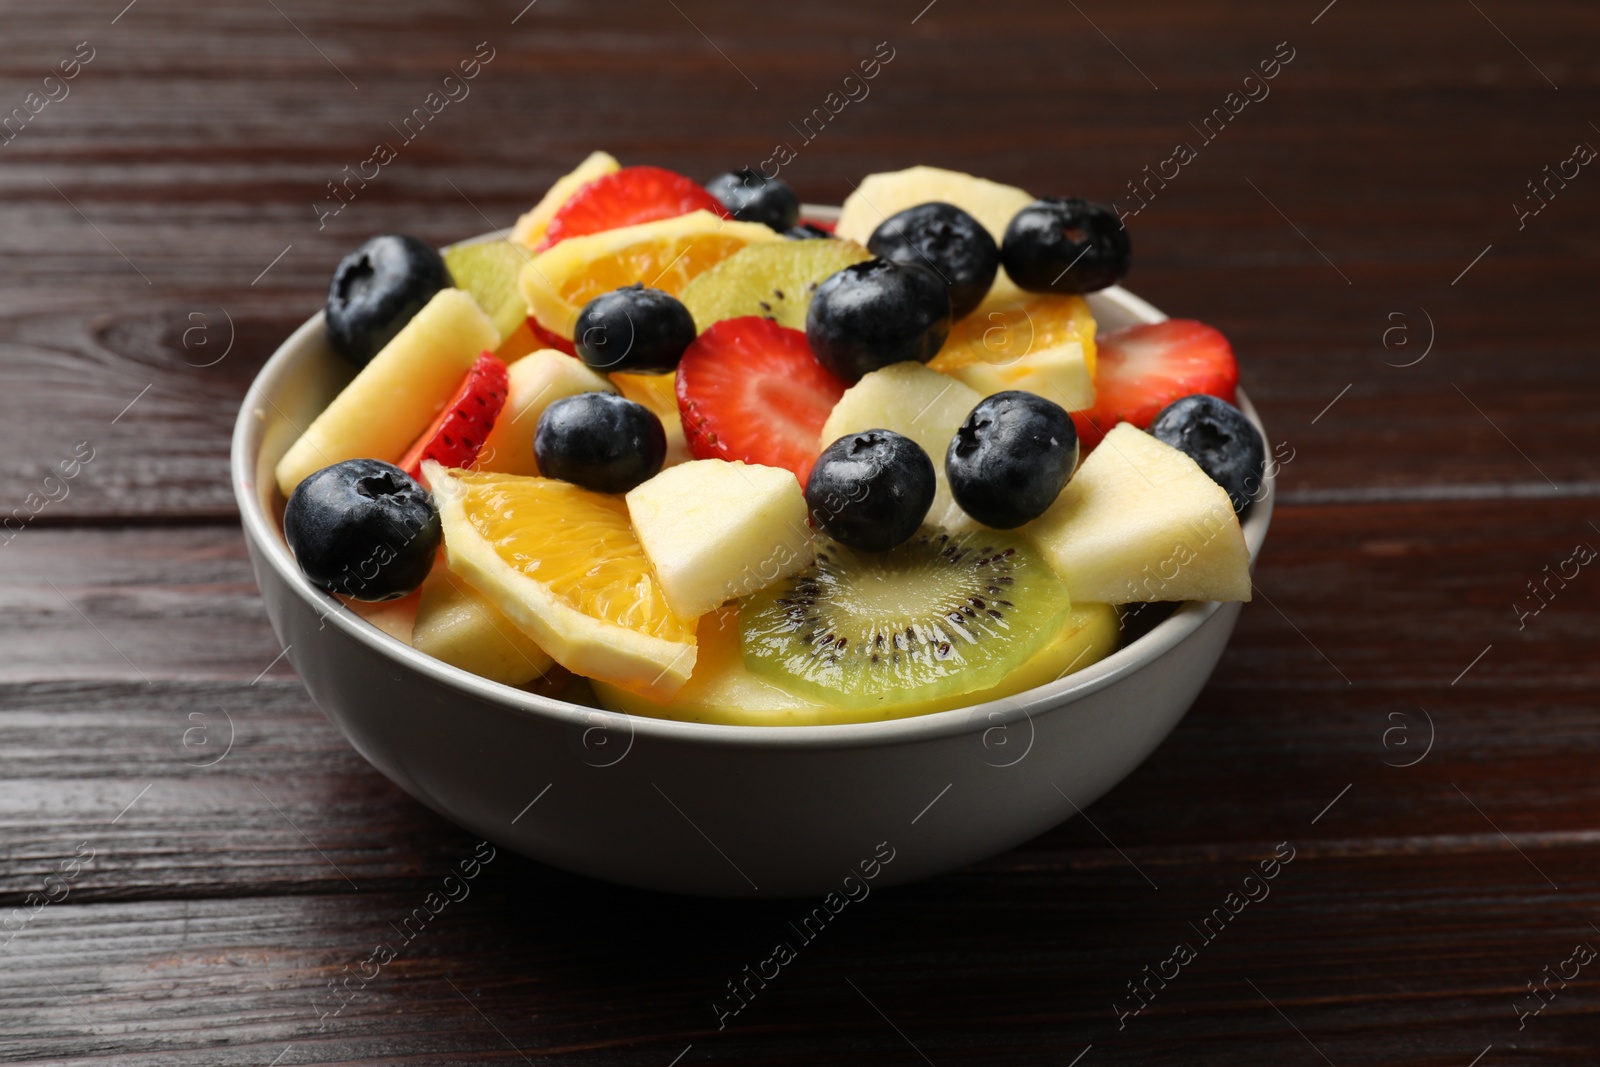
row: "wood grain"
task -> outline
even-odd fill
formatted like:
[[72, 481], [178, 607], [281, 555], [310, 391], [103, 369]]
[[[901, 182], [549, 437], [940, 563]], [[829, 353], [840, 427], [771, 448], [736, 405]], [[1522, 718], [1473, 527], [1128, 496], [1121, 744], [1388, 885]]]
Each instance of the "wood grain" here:
[[[0, 0], [0, 118], [82, 41], [95, 58], [0, 151], [0, 517], [28, 515], [0, 555], [0, 1061], [36, 1064], [669, 1063], [1372, 1064], [1449, 1067], [1592, 1063], [1600, 1053], [1600, 981], [1589, 968], [1518, 1029], [1530, 982], [1600, 936], [1594, 650], [1600, 627], [1591, 573], [1530, 591], [1581, 542], [1600, 543], [1592, 313], [1600, 203], [1587, 167], [1523, 220], [1513, 206], [1581, 140], [1600, 145], [1599, 9], [1575, 3], [1079, 3], [737, 5], [725, 1], [403, 0], [383, 5], [29, 5]], [[1274, 444], [1292, 451], [1257, 587], [1214, 680], [1166, 744], [1088, 814], [1002, 856], [921, 885], [873, 894], [719, 1030], [710, 1002], [785, 934], [791, 908], [681, 900], [611, 889], [504, 854], [336, 1016], [328, 993], [476, 844], [372, 771], [313, 707], [283, 662], [251, 580], [228, 483], [227, 436], [247, 383], [283, 337], [320, 306], [333, 264], [366, 236], [400, 229], [440, 244], [506, 224], [593, 147], [701, 177], [768, 158], [780, 140], [799, 150], [783, 173], [808, 200], [838, 203], [866, 173], [924, 162], [970, 170], [1040, 192], [1119, 201], [1183, 140], [1199, 152], [1129, 220], [1136, 251], [1129, 287], [1173, 315], [1205, 319], [1229, 335]], [[1123, 1029], [1114, 1008], [1281, 841], [1295, 861]], [[320, 229], [328, 182], [364, 159], [480, 41], [495, 53], [478, 78]], [[895, 49], [870, 91], [809, 140], [794, 129], [880, 41]], [[1194, 130], [1282, 41], [1295, 58], [1213, 141]], [[81, 445], [95, 457], [43, 508], [28, 501]], [[50, 892], [86, 846], [95, 850], [60, 898], [26, 921], [6, 920]]]

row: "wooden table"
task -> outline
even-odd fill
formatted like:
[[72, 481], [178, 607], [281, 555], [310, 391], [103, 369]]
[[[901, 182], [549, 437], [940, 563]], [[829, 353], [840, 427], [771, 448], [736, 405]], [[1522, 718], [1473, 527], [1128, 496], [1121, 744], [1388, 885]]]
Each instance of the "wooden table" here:
[[[1600, 965], [1579, 963], [1600, 943], [1600, 737], [1594, 705], [1600, 576], [1572, 559], [1600, 541], [1595, 300], [1600, 177], [1572, 160], [1579, 143], [1598, 144], [1594, 4], [1451, 0], [1108, 4], [954, 0], [760, 5], [700, 0], [333, 4], [4, 3], [0, 116], [25, 108], [0, 137], [0, 516], [11, 515], [0, 572], [0, 1060], [44, 1064], [578, 1063], [1438, 1065], [1587, 1064], [1600, 1057]], [[505, 855], [339, 1012], [331, 991], [475, 843], [378, 776], [329, 725], [279, 657], [247, 564], [228, 483], [226, 437], [245, 386], [280, 339], [319, 305], [335, 261], [367, 235], [400, 229], [440, 243], [506, 224], [592, 147], [702, 177], [769, 157], [779, 141], [796, 151], [783, 173], [810, 200], [836, 203], [864, 173], [926, 161], [1136, 208], [1134, 289], [1174, 315], [1204, 318], [1231, 336], [1274, 443], [1290, 455], [1253, 602], [1209, 688], [1163, 748], [1084, 817], [974, 868], [878, 895], [843, 918], [722, 1031], [709, 1005], [742, 966], [765, 956], [798, 905], [713, 903], [624, 892]], [[811, 141], [795, 130], [882, 41], [894, 57]], [[1210, 941], [1197, 929], [1279, 845], [1294, 859]], [[410, 141], [396, 129], [474, 52], [493, 57]], [[383, 140], [398, 153], [332, 216], [327, 184], [353, 174]], [[1197, 950], [1174, 978], [1168, 960], [1179, 941]], [[1269, 83], [1246, 76], [1291, 52]]]

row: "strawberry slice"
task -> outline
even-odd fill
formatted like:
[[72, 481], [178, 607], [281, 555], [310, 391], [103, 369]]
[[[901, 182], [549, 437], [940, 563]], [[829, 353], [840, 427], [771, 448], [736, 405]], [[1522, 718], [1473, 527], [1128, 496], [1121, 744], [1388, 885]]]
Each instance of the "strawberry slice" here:
[[584, 185], [556, 211], [535, 251], [542, 251], [567, 238], [683, 215], [699, 209], [709, 210], [722, 217], [730, 217], [727, 209], [698, 183], [666, 169], [649, 166], [633, 166], [618, 170]]
[[676, 394], [689, 452], [698, 459], [719, 458], [790, 469], [804, 486], [820, 450], [819, 437], [823, 426], [848, 384], [820, 366], [801, 331], [785, 328], [761, 317], [749, 316], [718, 321], [700, 334], [684, 354], [677, 370]]
[[552, 348], [576, 357], [575, 347], [572, 341], [544, 328], [533, 315], [526, 318], [526, 325], [532, 334], [543, 347]]
[[1143, 430], [1168, 403], [1194, 393], [1212, 394], [1232, 404], [1238, 380], [1238, 368], [1229, 341], [1214, 328], [1193, 320], [1167, 320], [1159, 323], [1136, 325], [1101, 335], [1097, 340], [1097, 359], [1094, 382], [1097, 399], [1092, 409], [1072, 413], [1083, 449], [1092, 449], [1117, 422], [1127, 421]]
[[397, 465], [414, 479], [420, 479], [420, 464], [425, 459], [432, 459], [447, 467], [465, 468], [473, 463], [506, 399], [508, 391], [508, 372], [505, 364], [490, 352], [484, 351], [470, 369], [435, 421], [418, 438]]

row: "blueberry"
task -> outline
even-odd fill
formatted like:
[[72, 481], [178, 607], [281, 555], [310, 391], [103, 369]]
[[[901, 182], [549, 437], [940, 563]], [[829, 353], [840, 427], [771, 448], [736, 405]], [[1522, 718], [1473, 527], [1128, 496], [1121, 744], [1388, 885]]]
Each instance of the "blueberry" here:
[[800, 222], [784, 231], [784, 236], [790, 239], [798, 240], [819, 239], [832, 239], [835, 235], [821, 227], [809, 222]]
[[762, 223], [781, 233], [795, 225], [799, 214], [799, 200], [792, 188], [782, 180], [766, 177], [753, 168], [747, 167], [717, 176], [705, 185], [706, 190], [718, 199], [737, 221]]
[[1008, 226], [1002, 243], [1001, 258], [1008, 275], [1024, 290], [1078, 295], [1103, 289], [1117, 282], [1129, 270], [1131, 250], [1128, 233], [1112, 207], [1075, 198], [1039, 199], [1017, 213]]
[[373, 459], [351, 459], [325, 467], [305, 478], [291, 494], [282, 517], [285, 538], [303, 574], [320, 588], [362, 601], [378, 602], [402, 597], [420, 585], [429, 572], [442, 539], [441, 521], [431, 494], [397, 466]]
[[954, 205], [938, 202], [929, 202], [909, 208], [886, 219], [870, 236], [867, 247], [874, 255], [903, 264], [928, 267], [945, 279], [949, 286], [953, 318], [960, 319], [976, 308], [987, 294], [1000, 264], [999, 250], [989, 232], [972, 216]]
[[341, 260], [330, 285], [324, 322], [333, 348], [358, 366], [363, 366], [385, 346], [438, 291], [455, 284], [440, 254], [427, 243], [403, 234], [385, 234], [371, 239]]
[[885, 551], [906, 542], [923, 523], [937, 490], [934, 468], [926, 452], [912, 439], [888, 430], [875, 429], [842, 437], [824, 449], [812, 468], [804, 493], [814, 526], [839, 542], [862, 551]]
[[1217, 397], [1205, 394], [1193, 394], [1174, 401], [1158, 413], [1147, 429], [1151, 435], [1189, 455], [1207, 475], [1228, 493], [1236, 514], [1242, 514], [1253, 500], [1263, 493], [1266, 450], [1260, 434], [1239, 409]]
[[664, 429], [658, 417], [646, 407], [609, 392], [586, 392], [554, 401], [545, 409], [537, 424], [534, 441], [534, 455], [541, 475], [567, 481], [601, 493], [625, 493], [661, 471], [667, 449]]
[[996, 393], [979, 402], [959, 428], [946, 453], [945, 468], [952, 494], [963, 511], [986, 526], [1004, 529], [1015, 528], [1041, 515], [1055, 500], [1076, 469], [1079, 453], [1076, 429], [1064, 407], [1033, 393], [1013, 390]]
[[604, 372], [617, 371], [659, 373], [675, 370], [685, 350], [696, 338], [696, 326], [690, 311], [678, 300], [666, 292], [636, 283], [596, 297], [584, 306], [576, 320], [574, 343], [577, 355], [590, 368]]
[[951, 313], [949, 287], [931, 271], [876, 258], [846, 267], [821, 282], [807, 311], [806, 336], [820, 364], [839, 377], [852, 382], [872, 371], [907, 359], [927, 363], [938, 352], [950, 331]]

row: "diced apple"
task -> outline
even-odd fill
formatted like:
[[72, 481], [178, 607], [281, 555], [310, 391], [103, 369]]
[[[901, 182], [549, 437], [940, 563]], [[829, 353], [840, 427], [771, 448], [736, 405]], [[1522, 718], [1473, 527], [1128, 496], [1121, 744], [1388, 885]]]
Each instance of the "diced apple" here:
[[1086, 410], [1094, 406], [1095, 390], [1082, 345], [1074, 341], [1031, 352], [1006, 362], [987, 362], [980, 360], [950, 369], [947, 373], [984, 396], [1007, 390], [1024, 390], [1051, 400], [1069, 411]]
[[945, 473], [945, 455], [956, 432], [983, 395], [958, 380], [910, 360], [868, 373], [842, 395], [823, 427], [819, 443], [823, 449], [845, 435], [872, 429], [886, 429], [913, 439], [925, 450], [932, 462], [936, 478], [936, 494], [926, 522], [957, 530], [971, 523], [953, 500]]
[[286, 498], [306, 476], [324, 467], [352, 458], [372, 458], [394, 463], [436, 418], [482, 351], [496, 349], [500, 333], [471, 296], [462, 290], [446, 289], [441, 291], [368, 363], [292, 445], [276, 467], [276, 482]]
[[625, 496], [635, 534], [656, 575], [669, 608], [681, 618], [695, 619], [730, 599], [748, 595], [806, 567], [815, 555], [805, 499], [793, 474], [785, 469], [714, 459], [691, 461], [665, 470]]
[[547, 674], [554, 662], [536, 643], [469, 584], [449, 571], [443, 560], [438, 561], [421, 588], [411, 639], [413, 646], [424, 653], [485, 678], [513, 686], [521, 686]]
[[1251, 599], [1250, 556], [1228, 495], [1188, 456], [1128, 423], [1119, 423], [1085, 460], [1052, 506], [1042, 516], [1022, 528], [1063, 579], [1073, 602], [1092, 601], [1116, 604], [1157, 601], [1247, 601]]
[[586, 392], [616, 392], [615, 387], [603, 376], [591, 370], [577, 358], [552, 349], [542, 349], [520, 359], [509, 366], [507, 401], [483, 445], [474, 468], [485, 471], [531, 476], [539, 474], [533, 451], [533, 440], [539, 419], [546, 407], [556, 400]]

